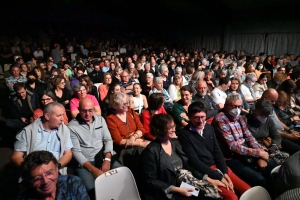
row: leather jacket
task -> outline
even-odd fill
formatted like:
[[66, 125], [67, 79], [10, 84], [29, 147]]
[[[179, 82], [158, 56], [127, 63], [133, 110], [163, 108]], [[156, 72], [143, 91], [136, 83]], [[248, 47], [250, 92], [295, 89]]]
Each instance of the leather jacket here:
[[[172, 167], [168, 167], [172, 164], [170, 163], [166, 163], [167, 159], [164, 159], [163, 149], [159, 140], [154, 140], [145, 149], [142, 154], [142, 164], [144, 176], [145, 187], [151, 190], [151, 194], [161, 198], [167, 197], [166, 191], [171, 185], [178, 186], [176, 179], [176, 172], [172, 170]], [[172, 152], [176, 152], [177, 155], [181, 158], [183, 165], [183, 169], [187, 169], [187, 170], [191, 171], [194, 176], [202, 181], [204, 174], [200, 173], [188, 165], [188, 158], [182, 150], [180, 142], [176, 139], [170, 139], [172, 146]]]

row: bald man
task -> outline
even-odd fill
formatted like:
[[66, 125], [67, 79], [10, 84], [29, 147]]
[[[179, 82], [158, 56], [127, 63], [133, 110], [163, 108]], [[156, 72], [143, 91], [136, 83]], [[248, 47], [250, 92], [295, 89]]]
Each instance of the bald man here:
[[205, 107], [207, 111], [206, 120], [210, 125], [212, 121], [214, 116], [218, 113], [218, 109], [216, 105], [210, 96], [207, 95], [207, 85], [205, 81], [199, 81], [197, 84], [197, 93], [193, 98], [194, 101], [198, 102], [202, 102]]
[[[109, 131], [106, 123], [103, 117], [98, 115], [94, 115], [94, 104], [92, 100], [88, 98], [82, 98], [79, 104], [79, 112], [75, 119], [71, 120], [68, 126], [71, 132], [71, 138], [73, 145], [72, 151], [75, 159], [78, 162], [79, 166], [76, 170], [77, 175], [81, 178], [87, 190], [90, 194], [94, 194], [93, 193], [95, 178], [111, 169], [112, 165], [111, 163], [114, 157], [112, 156], [116, 153], [113, 150], [113, 142]], [[120, 164], [116, 164], [116, 167], [122, 166]]]
[[[282, 122], [279, 119], [276, 114], [274, 108], [271, 115], [271, 117], [282, 139], [281, 146], [282, 144], [282, 150], [287, 152], [290, 154], [294, 154], [295, 152], [300, 151], [300, 146], [295, 142], [299, 141], [299, 132], [295, 131], [291, 129]], [[263, 92], [261, 99], [263, 100], [267, 100], [271, 102], [274, 107], [274, 105], [278, 97], [278, 94], [276, 90], [272, 88], [270, 88]]]

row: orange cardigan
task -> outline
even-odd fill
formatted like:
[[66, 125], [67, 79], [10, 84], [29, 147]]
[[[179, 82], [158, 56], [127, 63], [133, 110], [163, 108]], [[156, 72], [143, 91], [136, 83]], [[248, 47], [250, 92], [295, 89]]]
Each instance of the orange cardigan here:
[[112, 137], [114, 144], [119, 145], [120, 141], [126, 137], [129, 134], [138, 130], [139, 130], [144, 134], [145, 131], [143, 126], [141, 122], [140, 121], [139, 117], [133, 109], [129, 109], [127, 112], [127, 123], [125, 123], [119, 119], [116, 115], [112, 114], [109, 115], [106, 119], [107, 125]]
[[[35, 120], [40, 117], [43, 116], [43, 110], [39, 108], [35, 110], [33, 114], [33, 119]], [[63, 120], [65, 125], [68, 125], [68, 118], [66, 114], [66, 111], [63, 116]]]

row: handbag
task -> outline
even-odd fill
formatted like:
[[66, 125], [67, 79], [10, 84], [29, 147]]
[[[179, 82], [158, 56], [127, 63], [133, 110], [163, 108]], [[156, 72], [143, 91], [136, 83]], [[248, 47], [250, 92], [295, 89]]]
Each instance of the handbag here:
[[200, 180], [194, 177], [190, 171], [185, 169], [181, 169], [177, 170], [176, 179], [177, 177], [177, 185], [180, 185], [181, 182], [184, 182], [200, 189], [200, 190], [204, 195], [204, 196], [212, 198], [222, 198], [219, 193], [217, 188], [213, 185], [206, 181]]

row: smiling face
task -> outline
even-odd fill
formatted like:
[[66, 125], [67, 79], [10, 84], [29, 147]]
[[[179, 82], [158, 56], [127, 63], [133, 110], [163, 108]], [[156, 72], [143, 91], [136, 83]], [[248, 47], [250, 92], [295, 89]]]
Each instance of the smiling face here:
[[192, 98], [192, 94], [188, 91], [183, 91], [183, 90], [179, 93], [181, 93], [181, 98], [184, 105], [187, 105], [191, 102]]
[[37, 192], [43, 196], [51, 195], [52, 193], [56, 191], [56, 187], [58, 176], [58, 167], [52, 162], [54, 161], [51, 161], [47, 164], [43, 164], [38, 166], [32, 170], [30, 174], [31, 178], [31, 182], [33, 187]]

